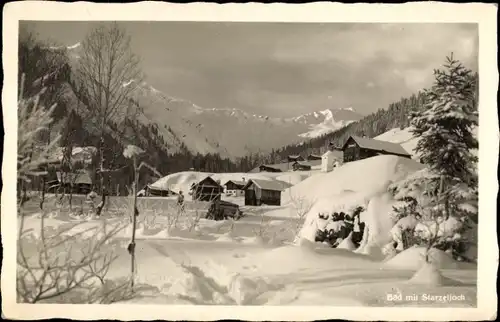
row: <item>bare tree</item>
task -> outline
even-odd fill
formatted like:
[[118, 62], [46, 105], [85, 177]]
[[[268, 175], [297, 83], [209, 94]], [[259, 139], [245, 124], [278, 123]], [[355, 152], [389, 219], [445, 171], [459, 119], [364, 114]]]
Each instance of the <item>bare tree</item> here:
[[[128, 280], [117, 283], [106, 278], [109, 268], [116, 258], [111, 247], [106, 251], [107, 245], [116, 234], [123, 229], [123, 225], [117, 225], [107, 228], [105, 222], [102, 227], [92, 227], [73, 234], [72, 230], [80, 230], [73, 225], [58, 229], [57, 233], [49, 233], [44, 221], [45, 215], [42, 215], [40, 225], [39, 238], [36, 242], [36, 255], [29, 256], [26, 250], [33, 247], [25, 247], [31, 242], [24, 227], [24, 215], [21, 215], [19, 233], [17, 262], [18, 266], [17, 281], [17, 293], [19, 301], [26, 303], [36, 303], [50, 301], [64, 302], [99, 303], [108, 303], [127, 299], [133, 296], [132, 289], [126, 288], [129, 284]], [[73, 246], [78, 239], [78, 250]]]
[[125, 31], [119, 28], [115, 22], [111, 26], [100, 26], [91, 31], [82, 44], [82, 49], [77, 70], [77, 77], [81, 92], [89, 108], [93, 112], [100, 133], [99, 146], [99, 153], [100, 187], [103, 198], [105, 194], [104, 183], [104, 174], [106, 170], [104, 166], [104, 137], [109, 121], [122, 122], [135, 87], [130, 85], [139, 79], [141, 74], [139, 68], [139, 59], [130, 50], [130, 37], [126, 35]]
[[[19, 302], [34, 303], [48, 301], [74, 301], [74, 297], [68, 300], [67, 296], [80, 295], [78, 301], [86, 303], [109, 303], [124, 299], [133, 295], [128, 287], [129, 282], [121, 284], [105, 278], [111, 264], [115, 258], [112, 249], [108, 252], [104, 250], [104, 246], [123, 228], [118, 225], [110, 229], [105, 226], [100, 229], [96, 227], [70, 234], [74, 226], [62, 227], [56, 232], [49, 234], [45, 226], [45, 214], [42, 213], [38, 238], [34, 243], [27, 235], [29, 229], [25, 229], [25, 215], [22, 202], [18, 208], [20, 225], [19, 226], [17, 264], [17, 294]], [[47, 145], [43, 145], [37, 150], [32, 150], [38, 133], [46, 129], [53, 120], [51, 115], [56, 105], [46, 110], [39, 102], [44, 90], [33, 97], [24, 97], [24, 75], [22, 79], [18, 105], [18, 180], [22, 182], [29, 182], [33, 178], [45, 174], [43, 168], [50, 159], [59, 138], [55, 138]], [[73, 247], [75, 241], [79, 242], [79, 252]], [[78, 239], [83, 235], [87, 235], [85, 242]], [[100, 286], [95, 286], [94, 280], [100, 281]]]

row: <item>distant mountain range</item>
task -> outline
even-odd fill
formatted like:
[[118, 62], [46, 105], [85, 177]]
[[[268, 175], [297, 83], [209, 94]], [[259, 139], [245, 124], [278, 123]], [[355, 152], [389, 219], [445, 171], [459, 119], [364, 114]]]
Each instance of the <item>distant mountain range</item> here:
[[289, 118], [280, 118], [263, 115], [251, 114], [239, 109], [206, 109], [186, 100], [173, 98], [159, 91], [144, 82], [136, 86], [138, 105], [146, 117], [158, 124], [159, 128], [167, 126], [183, 141], [191, 151], [203, 153], [218, 152], [222, 155], [231, 156], [242, 156], [251, 152], [266, 152], [290, 143], [298, 142], [334, 131], [362, 118], [362, 116], [351, 109], [330, 109]]
[[[238, 157], [257, 152], [265, 153], [288, 144], [299, 143], [337, 130], [364, 117], [351, 108], [333, 108], [288, 118], [283, 118], [252, 114], [239, 109], [209, 109], [201, 107], [187, 100], [173, 97], [166, 94], [144, 81], [128, 80], [122, 86], [134, 86], [134, 97], [137, 121], [148, 127], [155, 127], [168, 147], [169, 152], [175, 152], [183, 144], [190, 152], [203, 154], [212, 153], [218, 153], [224, 157]], [[54, 47], [49, 49], [67, 51], [73, 65], [77, 63], [81, 47], [79, 43], [72, 46], [64, 47]]]

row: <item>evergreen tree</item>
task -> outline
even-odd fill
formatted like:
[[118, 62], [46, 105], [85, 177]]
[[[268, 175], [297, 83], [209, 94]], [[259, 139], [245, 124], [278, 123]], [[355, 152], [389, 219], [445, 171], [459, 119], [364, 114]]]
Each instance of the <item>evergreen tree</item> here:
[[473, 74], [452, 56], [446, 58], [445, 70], [434, 70], [435, 82], [431, 89], [426, 91], [427, 101], [423, 109], [412, 113], [411, 124], [414, 128], [412, 132], [419, 140], [415, 151], [420, 154], [422, 159], [432, 170], [449, 179], [458, 179], [463, 182], [475, 184], [475, 171], [474, 166], [478, 158], [470, 151], [478, 148], [478, 142], [472, 132], [473, 128], [478, 125], [478, 113], [475, 101], [476, 81]]
[[[476, 95], [477, 91], [477, 74], [474, 74], [451, 56], [447, 57], [443, 70], [434, 70], [435, 81], [432, 87], [425, 92], [426, 100], [422, 109], [413, 112], [411, 116], [412, 134], [419, 139], [415, 150], [428, 167], [393, 185], [391, 189], [395, 194], [396, 199], [407, 202], [410, 197], [412, 209], [419, 208], [420, 223], [429, 228], [424, 241], [428, 250], [433, 247], [451, 248], [456, 256], [466, 248], [461, 231], [450, 231], [450, 237], [440, 231], [451, 225], [444, 223], [449, 220], [456, 223], [455, 227], [462, 229], [469, 226], [471, 218], [477, 215], [478, 188], [477, 183], [477, 158], [473, 151], [478, 148], [478, 142], [473, 133], [474, 129], [478, 124], [478, 116]], [[407, 211], [408, 207], [403, 207], [395, 210], [401, 217], [412, 215], [414, 211]], [[418, 204], [412, 204], [416, 199]], [[441, 227], [436, 229], [431, 227]]]

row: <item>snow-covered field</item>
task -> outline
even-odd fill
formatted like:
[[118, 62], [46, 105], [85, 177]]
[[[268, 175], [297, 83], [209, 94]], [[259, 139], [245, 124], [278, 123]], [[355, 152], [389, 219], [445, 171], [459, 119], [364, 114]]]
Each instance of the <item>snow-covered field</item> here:
[[[203, 218], [196, 220], [197, 210], [202, 208], [187, 204], [187, 213], [180, 218], [175, 227], [169, 226], [169, 218], [164, 201], [154, 207], [154, 199], [144, 198], [149, 204], [142, 208], [136, 233], [137, 243], [137, 282], [149, 286], [148, 291], [129, 301], [139, 303], [156, 303], [244, 305], [286, 305], [472, 307], [476, 306], [476, 264], [457, 262], [446, 253], [435, 250], [431, 255], [433, 265], [425, 265], [422, 249], [410, 248], [387, 260], [382, 255], [382, 247], [388, 242], [393, 224], [389, 214], [394, 201], [386, 192], [388, 184], [420, 169], [422, 165], [412, 160], [390, 156], [380, 156], [360, 161], [352, 162], [326, 174], [318, 173], [301, 179], [290, 189], [282, 193], [282, 206], [241, 207], [245, 216], [237, 221], [212, 221]], [[327, 223], [318, 218], [318, 212], [348, 211], [359, 204], [366, 208], [361, 218], [370, 229], [370, 235], [364, 235], [359, 249], [354, 249], [345, 243], [344, 247], [332, 248], [320, 243], [314, 243], [314, 231]], [[45, 225], [54, 232], [65, 230], [65, 234], [71, 235], [93, 226], [127, 222], [128, 216], [116, 216], [98, 220], [92, 219], [71, 228], [72, 219], [54, 212], [45, 221]], [[130, 224], [115, 237], [114, 252], [118, 257], [111, 267], [107, 277], [124, 277], [130, 275], [130, 257], [126, 249], [132, 233]], [[26, 217], [24, 229], [27, 233], [23, 243], [29, 256], [36, 256], [33, 246], [40, 241], [40, 218], [37, 214]], [[182, 189], [194, 179], [194, 173], [170, 175], [165, 184], [177, 184]], [[303, 226], [297, 214], [298, 199], [309, 202]], [[222, 181], [234, 178], [235, 174], [217, 175]], [[242, 198], [232, 197], [235, 202], [242, 204]], [[236, 174], [251, 178], [253, 174]]]

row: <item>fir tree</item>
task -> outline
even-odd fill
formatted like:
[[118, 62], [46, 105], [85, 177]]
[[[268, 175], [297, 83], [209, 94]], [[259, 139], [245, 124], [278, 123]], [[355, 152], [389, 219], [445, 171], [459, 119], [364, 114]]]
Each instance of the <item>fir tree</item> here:
[[[418, 208], [421, 224], [429, 228], [424, 239], [428, 252], [431, 247], [451, 248], [457, 257], [464, 248], [461, 234], [455, 230], [453, 238], [441, 232], [447, 226], [446, 221], [461, 222], [455, 227], [467, 227], [470, 217], [477, 214], [477, 158], [472, 150], [479, 148], [473, 133], [474, 127], [478, 125], [478, 118], [476, 94], [477, 88], [477, 74], [474, 74], [451, 56], [446, 59], [444, 70], [434, 70], [435, 81], [432, 87], [425, 92], [426, 98], [423, 108], [412, 113], [410, 122], [413, 135], [419, 139], [415, 150], [428, 167], [392, 185], [391, 189], [395, 194], [396, 199], [406, 202], [405, 206], [394, 211], [400, 216], [411, 215], [408, 206], [412, 209]], [[413, 200], [418, 200], [416, 205]]]
[[414, 128], [412, 132], [419, 140], [415, 151], [420, 154], [423, 161], [434, 171], [447, 179], [458, 179], [463, 182], [475, 184], [475, 171], [472, 165], [476, 164], [477, 158], [470, 150], [478, 148], [478, 142], [472, 133], [473, 127], [478, 125], [478, 112], [475, 104], [476, 80], [471, 70], [467, 69], [452, 56], [446, 58], [445, 70], [434, 70], [435, 82], [431, 89], [426, 92], [427, 101], [423, 109], [412, 114], [411, 124]]

